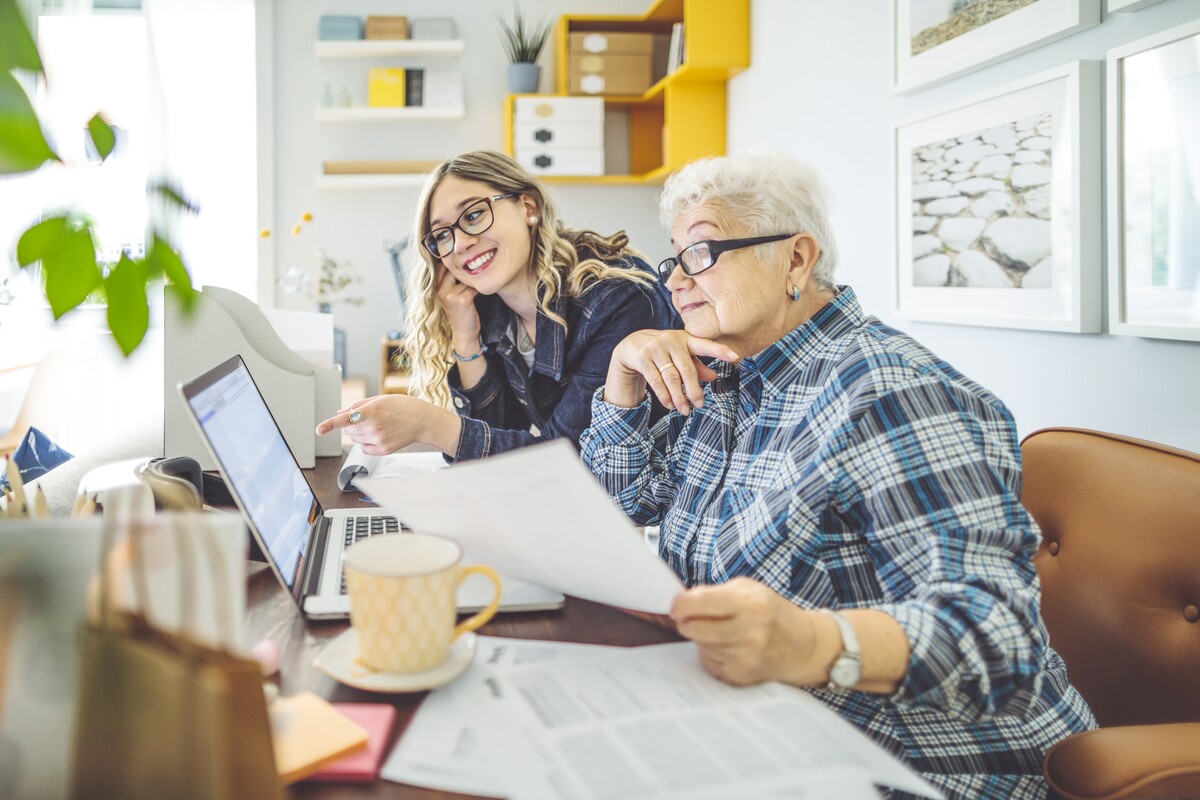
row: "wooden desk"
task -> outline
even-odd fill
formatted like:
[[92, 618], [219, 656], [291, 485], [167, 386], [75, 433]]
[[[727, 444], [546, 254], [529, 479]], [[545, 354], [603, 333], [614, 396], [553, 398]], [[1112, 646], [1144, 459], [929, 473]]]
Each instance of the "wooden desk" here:
[[[381, 694], [362, 691], [339, 683], [316, 670], [311, 662], [326, 644], [346, 629], [347, 622], [305, 622], [266, 565], [252, 562], [249, 571], [245, 640], [248, 646], [269, 637], [279, 648], [281, 657], [280, 690], [286, 696], [306, 689], [333, 702], [392, 702], [398, 709], [398, 719], [388, 751], [395, 745], [426, 693], [402, 694]], [[558, 611], [500, 614], [478, 632], [484, 635], [629, 646], [679, 641], [678, 634], [606, 606], [569, 597], [564, 608]], [[380, 779], [369, 785], [309, 783], [294, 784], [291, 791], [294, 798], [450, 798], [462, 795], [421, 789]], [[316, 468], [305, 472], [321, 503], [328, 508], [372, 508], [357, 494], [338, 491], [335, 479], [341, 458], [318, 458]]]

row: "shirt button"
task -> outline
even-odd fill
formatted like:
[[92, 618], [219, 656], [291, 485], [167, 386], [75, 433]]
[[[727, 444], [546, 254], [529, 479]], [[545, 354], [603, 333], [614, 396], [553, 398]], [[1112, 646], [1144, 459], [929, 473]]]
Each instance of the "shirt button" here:
[[464, 406], [464, 400], [460, 397], [454, 397], [454, 404], [458, 409], [462, 409]]
[[746, 413], [753, 413], [754, 409], [753, 405], [749, 402], [745, 402], [742, 407]]

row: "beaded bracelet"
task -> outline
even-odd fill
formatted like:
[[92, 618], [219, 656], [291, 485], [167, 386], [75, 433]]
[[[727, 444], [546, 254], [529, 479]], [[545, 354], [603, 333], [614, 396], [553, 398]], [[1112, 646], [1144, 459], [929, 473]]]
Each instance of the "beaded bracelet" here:
[[486, 349], [480, 336], [479, 343], [480, 350], [476, 353], [469, 356], [463, 356], [459, 354], [452, 348], [451, 352], [452, 356], [457, 362], [464, 363], [473, 361], [483, 356]]

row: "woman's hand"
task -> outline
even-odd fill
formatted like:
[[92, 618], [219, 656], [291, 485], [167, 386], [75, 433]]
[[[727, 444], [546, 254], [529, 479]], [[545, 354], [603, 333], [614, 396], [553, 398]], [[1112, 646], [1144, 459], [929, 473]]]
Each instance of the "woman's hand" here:
[[679, 330], [642, 330], [629, 335], [614, 349], [604, 391], [604, 401], [630, 409], [640, 403], [648, 386], [665, 408], [678, 410], [684, 416], [703, 404], [703, 390], [700, 384], [717, 378], [715, 372], [697, 360], [697, 356], [716, 358], [731, 363], [738, 361], [738, 355], [729, 348], [707, 339], [698, 338]]
[[446, 267], [439, 262], [435, 267], [435, 290], [438, 301], [447, 315], [450, 324], [454, 349], [465, 356], [477, 352], [481, 326], [481, 322], [474, 301], [478, 294], [477, 290], [457, 280]]
[[352, 441], [360, 445], [362, 452], [367, 455], [387, 455], [416, 442], [432, 445], [453, 456], [457, 450], [462, 423], [457, 415], [419, 399], [402, 394], [389, 394], [359, 400], [342, 409], [334, 416], [320, 423], [316, 428], [317, 436], [342, 428]]
[[745, 577], [738, 577], [727, 583], [691, 589], [675, 597], [671, 612], [679, 633], [698, 644], [702, 665], [717, 678], [735, 685], [746, 685], [775, 680], [801, 685], [811, 685], [821, 678], [809, 676], [804, 668], [813, 658], [816, 643], [815, 614], [792, 604], [764, 584]]

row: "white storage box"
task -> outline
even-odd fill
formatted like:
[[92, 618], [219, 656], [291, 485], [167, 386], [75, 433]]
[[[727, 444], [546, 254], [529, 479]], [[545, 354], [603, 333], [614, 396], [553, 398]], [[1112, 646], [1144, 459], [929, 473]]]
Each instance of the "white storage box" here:
[[537, 97], [516, 97], [514, 109], [513, 146], [515, 159], [535, 175], [591, 176], [604, 174], [604, 103], [601, 98], [567, 97]]
[[515, 159], [532, 174], [539, 175], [592, 176], [604, 174], [604, 153], [602, 148], [578, 149], [564, 149], [527, 147], [516, 149]]
[[514, 122], [518, 124], [529, 122], [540, 123], [557, 122], [592, 123], [602, 128], [604, 119], [604, 100], [598, 97], [534, 97], [519, 97], [515, 99], [515, 115]]
[[549, 121], [544, 123], [521, 122], [514, 125], [514, 148], [593, 148], [602, 149], [604, 144], [603, 128], [602, 124], [590, 123], [577, 123]]

